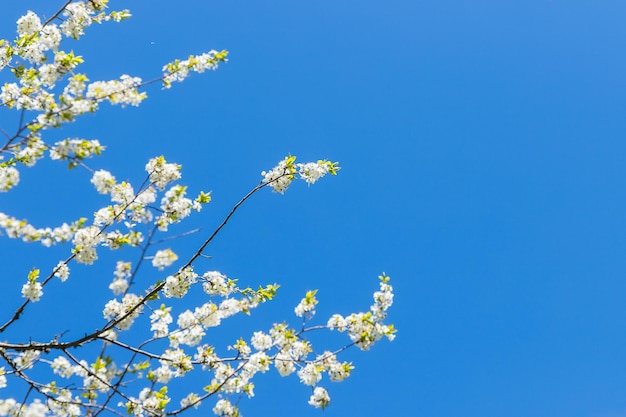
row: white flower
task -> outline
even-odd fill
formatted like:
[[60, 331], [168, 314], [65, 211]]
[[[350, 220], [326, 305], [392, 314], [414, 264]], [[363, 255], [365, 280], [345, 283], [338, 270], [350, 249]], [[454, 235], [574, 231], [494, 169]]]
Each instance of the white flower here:
[[41, 43], [48, 49], [56, 51], [62, 39], [61, 32], [56, 24], [50, 23], [41, 30]]
[[114, 222], [116, 214], [115, 210], [112, 206], [108, 206], [98, 210], [98, 211], [94, 213], [94, 225], [97, 226], [110, 225]]
[[131, 183], [123, 182], [118, 184], [113, 185], [111, 193], [111, 201], [114, 202], [126, 205], [130, 204], [135, 198], [135, 194]]
[[77, 230], [74, 236], [73, 242], [75, 246], [74, 251], [76, 258], [75, 258], [78, 263], [91, 264], [97, 259], [97, 254], [95, 248], [96, 245], [101, 242], [102, 238], [100, 234], [100, 229], [94, 226], [90, 226], [85, 228]]
[[297, 372], [299, 378], [302, 383], [306, 385], [313, 386], [320, 381], [321, 377], [321, 372], [322, 368], [317, 364], [309, 363], [306, 365]]
[[308, 291], [305, 296], [294, 310], [296, 315], [299, 317], [307, 316], [308, 317], [312, 317], [315, 313], [315, 306], [319, 303], [315, 297], [317, 290], [312, 291]]
[[199, 344], [202, 340], [206, 333], [201, 325], [197, 324], [187, 328], [173, 332], [170, 336], [170, 346], [174, 347], [178, 347], [180, 345], [195, 346]]
[[294, 163], [296, 158], [292, 156], [288, 156], [269, 172], [264, 171], [260, 174], [264, 177], [263, 182], [264, 183], [272, 186], [274, 192], [284, 193], [293, 180], [296, 169]]
[[233, 417], [238, 415], [237, 411], [237, 407], [233, 406], [227, 399], [220, 399], [216, 404], [214, 408], [213, 407], [213, 412], [217, 415], [223, 417]]
[[158, 217], [156, 222], [160, 231], [166, 231], [169, 224], [180, 222], [181, 220], [190, 215], [191, 210], [200, 211], [202, 207], [200, 203], [192, 201], [191, 199], [185, 197], [186, 193], [186, 186], [174, 185], [167, 191], [161, 201], [160, 207], [163, 213], [162, 215]]
[[217, 305], [211, 302], [209, 302], [195, 309], [194, 315], [201, 324], [205, 327], [215, 327], [220, 325], [221, 321], [221, 315], [219, 309]]
[[[90, 140], [75, 138], [71, 139], [66, 139], [57, 142], [49, 149], [50, 158], [54, 160], [66, 160], [75, 158], [81, 160], [100, 154], [106, 148], [100, 144], [98, 140]], [[93, 176], [92, 178], [92, 183], [94, 183]]]
[[179, 258], [172, 250], [168, 248], [169, 249], [161, 250], [157, 251], [152, 260], [152, 265], [162, 271], [165, 267], [169, 266]]
[[7, 167], [0, 167], [0, 192], [5, 192], [9, 190], [15, 186], [19, 183], [19, 173], [17, 169], [8, 165]]
[[39, 159], [43, 158], [44, 152], [47, 148], [44, 142], [38, 137], [33, 137], [29, 139], [23, 148], [17, 152], [16, 157], [19, 161], [25, 165], [30, 167], [34, 166]]
[[167, 384], [174, 375], [174, 373], [171, 368], [167, 365], [162, 365], [154, 371], [154, 374], [156, 378], [156, 382], [164, 384]]
[[81, 2], [74, 2], [66, 6], [64, 14], [66, 20], [61, 24], [60, 28], [64, 35], [77, 39], [84, 33], [84, 28], [88, 26], [93, 22], [85, 3]]
[[334, 314], [328, 321], [327, 323], [327, 327], [331, 330], [337, 329], [338, 330], [342, 332], [345, 331], [347, 325], [345, 320], [342, 316], [338, 314]]
[[177, 324], [180, 328], [185, 329], [183, 328], [188, 328], [198, 323], [198, 321], [195, 316], [194, 313], [189, 310], [186, 310], [186, 311], [180, 314], [177, 320]]
[[41, 21], [37, 15], [33, 11], [28, 11], [27, 14], [21, 17], [17, 21], [17, 31], [19, 35], [32, 35], [40, 31], [42, 27]]
[[95, 187], [99, 194], [107, 194], [111, 193], [115, 184], [115, 178], [109, 171], [103, 170], [99, 170], [94, 173], [92, 177], [91, 182]]
[[342, 381], [348, 377], [349, 377], [351, 372], [354, 368], [351, 363], [346, 362], [342, 363], [335, 361], [327, 367], [327, 371], [332, 381]]
[[164, 76], [163, 78], [164, 88], [169, 88], [172, 82], [178, 81], [182, 81], [189, 75], [190, 71], [201, 73], [208, 69], [216, 70], [219, 62], [226, 62], [227, 51], [218, 52], [213, 50], [201, 55], [191, 56], [186, 60], [177, 60], [168, 64], [163, 67]]
[[20, 88], [18, 84], [14, 83], [5, 83], [0, 89], [0, 103], [6, 105], [10, 108], [15, 107], [19, 109], [23, 107], [23, 103], [20, 101], [22, 96]]
[[271, 336], [260, 331], [256, 331], [258, 332], [254, 332], [252, 337], [251, 342], [253, 346], [256, 350], [263, 351], [267, 350], [271, 348], [273, 343]]
[[203, 369], [213, 368], [213, 364], [220, 359], [214, 354], [214, 348], [207, 345], [203, 345], [197, 348], [197, 352], [194, 356], [194, 360], [202, 364]]
[[191, 357], [185, 354], [185, 352], [181, 349], [167, 349], [162, 356], [161, 365], [166, 364], [174, 369], [173, 375], [176, 377], [184, 376], [189, 371], [193, 370], [193, 365], [191, 361]]
[[61, 281], [66, 281], [68, 278], [70, 273], [69, 268], [66, 263], [65, 264], [63, 261], [59, 262], [55, 268], [54, 276], [58, 277]]
[[145, 170], [149, 173], [151, 182], [155, 184], [160, 190], [164, 190], [167, 185], [181, 178], [180, 170], [181, 166], [177, 164], [166, 162], [163, 156], [159, 157], [150, 159], [145, 168]]
[[241, 305], [239, 301], [235, 299], [229, 298], [231, 299], [226, 299], [221, 302], [219, 307], [221, 318], [226, 318], [238, 313], [241, 311]]
[[87, 89], [86, 98], [93, 99], [99, 102], [105, 100], [109, 101], [112, 104], [120, 104], [123, 106], [129, 104], [134, 106], [138, 106], [142, 100], [148, 96], [144, 93], [140, 93], [137, 89], [141, 84], [141, 79], [137, 77], [131, 77], [127, 75], [121, 75], [120, 80], [102, 81], [94, 82], [88, 85]]
[[319, 408], [324, 408], [330, 404], [330, 398], [326, 390], [322, 387], [315, 387], [314, 392], [311, 396], [308, 403], [313, 406]]
[[298, 164], [299, 174], [308, 184], [312, 184], [325, 175], [329, 172], [329, 168], [328, 164], [323, 161], [318, 161], [318, 163], [312, 163]]
[[195, 393], [190, 393], [184, 398], [180, 401], [180, 404], [182, 408], [186, 408], [192, 406], [196, 409], [201, 405], [200, 397]]
[[150, 317], [151, 321], [151, 328], [150, 330], [154, 332], [154, 337], [162, 337], [166, 336], [169, 332], [168, 326], [173, 320], [171, 314], [170, 316], [171, 307], [165, 307], [165, 305], [161, 305], [160, 309], [156, 310], [152, 313]]
[[129, 288], [129, 281], [123, 278], [114, 278], [114, 279], [111, 283], [108, 288], [112, 291], [114, 295], [119, 295], [123, 293]]
[[1, 70], [5, 67], [10, 64], [12, 58], [12, 54], [9, 51], [11, 46], [8, 42], [4, 41], [6, 42], [0, 42], [0, 70]]
[[53, 360], [51, 366], [54, 373], [64, 378], [70, 378], [74, 373], [74, 368], [66, 358], [61, 355]]
[[43, 295], [42, 284], [38, 282], [28, 280], [30, 281], [23, 285], [22, 290], [22, 296], [29, 299], [30, 301], [35, 302], [39, 301], [41, 296]]
[[76, 402], [81, 401], [78, 399], [73, 399], [70, 390], [65, 389], [60, 392], [56, 398], [48, 398], [47, 404], [50, 409], [55, 417], [71, 417], [80, 415], [81, 411], [79, 406]]
[[14, 360], [16, 366], [22, 370], [31, 368], [39, 358], [42, 353], [38, 351], [34, 351], [25, 351], [19, 354]]
[[32, 403], [27, 406], [23, 407], [17, 415], [25, 417], [44, 417], [48, 416], [48, 407], [44, 404], [38, 399], [35, 399]]
[[196, 282], [197, 276], [190, 267], [184, 270], [179, 272], [172, 276], [167, 276], [163, 290], [164, 295], [169, 298], [169, 297], [182, 298], [188, 291], [191, 285]]
[[104, 318], [108, 320], [112, 320], [116, 321], [125, 316], [127, 316], [117, 324], [116, 327], [122, 330], [128, 329], [132, 324], [135, 319], [142, 311], [144, 306], [140, 305], [141, 298], [134, 294], [129, 294], [124, 295], [121, 303], [116, 299], [110, 300], [105, 306], [103, 313]]
[[14, 399], [10, 398], [5, 400], [0, 400], [0, 416], [16, 416], [20, 414], [23, 410], [21, 408], [21, 404], [17, 403]]
[[294, 342], [291, 346], [291, 357], [297, 360], [301, 360], [305, 358], [312, 350], [311, 345], [306, 341], [301, 341], [299, 340]]
[[224, 275], [216, 271], [207, 271], [203, 276], [204, 281], [203, 286], [204, 292], [210, 295], [219, 295], [226, 296], [230, 294], [229, 286], [227, 284], [227, 277]]
[[249, 356], [248, 361], [245, 367], [246, 371], [247, 371], [253, 374], [257, 372], [265, 373], [269, 368], [271, 361], [268, 355], [265, 354], [265, 352], [257, 352]]
[[280, 375], [284, 377], [294, 372], [295, 370], [295, 366], [290, 356], [287, 353], [281, 352], [275, 356], [274, 364]]
[[316, 163], [295, 164], [296, 156], [288, 156], [269, 172], [264, 171], [260, 174], [264, 177], [263, 183], [272, 186], [274, 192], [283, 193], [294, 179], [297, 171], [301, 179], [305, 180], [309, 185], [314, 183], [320, 178], [329, 173], [335, 175], [340, 168], [336, 162], [335, 163], [325, 160], [320, 160]]

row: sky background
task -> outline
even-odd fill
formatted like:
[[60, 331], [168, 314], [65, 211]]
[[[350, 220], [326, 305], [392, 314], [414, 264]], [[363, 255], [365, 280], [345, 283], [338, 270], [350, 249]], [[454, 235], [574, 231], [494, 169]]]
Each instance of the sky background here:
[[[214, 201], [177, 231], [203, 226], [203, 232], [176, 242], [179, 255], [192, 252], [239, 198], [258, 183], [262, 172], [290, 153], [305, 161], [325, 158], [341, 162], [342, 172], [311, 187], [295, 183], [283, 197], [264, 189], [241, 209], [207, 251], [213, 258], [204, 264], [251, 285], [280, 282], [279, 298], [222, 331], [238, 336], [288, 318], [305, 290], [319, 288], [318, 318], [324, 322], [331, 314], [367, 310], [380, 272], [390, 274], [397, 295], [388, 319], [399, 329], [395, 342], [382, 341], [369, 352], [353, 351], [343, 356], [357, 365], [352, 377], [341, 384], [326, 383], [333, 402], [323, 413], [305, 404], [311, 392], [297, 381], [264, 374], [256, 381], [256, 398], [242, 401], [243, 415], [475, 417], [626, 417], [626, 189], [626, 51], [626, 4], [622, 1], [503, 0], [445, 1], [398, 0], [286, 1], [110, 1], [112, 9], [128, 7], [135, 16], [124, 23], [97, 26], [71, 48], [86, 60], [83, 69], [92, 80], [116, 78], [124, 72], [147, 80], [158, 76], [164, 63], [212, 49], [228, 49], [230, 61], [215, 72], [194, 76], [166, 91], [152, 85], [141, 108], [109, 108], [48, 135], [48, 141], [77, 136], [98, 139], [108, 148], [102, 157], [89, 164], [139, 184], [147, 159], [159, 155], [183, 165], [183, 181], [193, 193], [211, 189]], [[0, 196], [0, 210], [43, 227], [86, 216], [108, 202], [89, 187], [89, 174], [45, 161], [32, 170], [22, 170], [22, 182], [14, 191]], [[23, 318], [21, 332], [35, 338], [45, 329], [81, 334], [99, 324], [113, 270], [74, 267], [72, 281], [49, 289], [50, 302], [36, 304]], [[3, 238], [0, 242], [4, 318], [19, 304], [19, 290], [31, 266], [52, 268], [70, 247], [47, 250]], [[29, 8], [50, 16], [62, 2], [24, 1], [2, 4], [0, 38], [13, 38], [16, 19]], [[17, 125], [16, 114], [1, 110], [0, 126], [10, 131]], [[70, 296], [66, 308], [50, 315], [54, 299]], [[191, 415], [208, 415], [208, 405]]]

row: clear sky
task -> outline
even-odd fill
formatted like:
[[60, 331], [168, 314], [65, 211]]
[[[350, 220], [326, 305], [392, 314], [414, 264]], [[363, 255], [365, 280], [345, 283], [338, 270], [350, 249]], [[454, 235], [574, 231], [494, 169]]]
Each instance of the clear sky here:
[[[192, 190], [212, 190], [214, 201], [190, 223], [208, 234], [241, 196], [260, 181], [260, 173], [291, 152], [303, 161], [325, 158], [341, 162], [342, 172], [312, 187], [297, 183], [283, 196], [265, 192], [248, 202], [209, 249], [212, 267], [251, 285], [277, 281], [282, 286], [278, 299], [239, 324], [243, 334], [255, 326], [263, 327], [287, 317], [307, 289], [319, 288], [319, 318], [368, 308], [381, 271], [390, 275], [397, 295], [389, 317], [399, 330], [395, 342], [382, 341], [368, 353], [347, 353], [357, 367], [352, 377], [341, 384], [325, 384], [334, 402], [323, 413], [305, 404], [311, 392], [296, 381], [263, 374], [257, 381], [256, 398], [241, 403], [244, 416], [288, 415], [338, 417], [420, 416], [427, 417], [626, 417], [626, 117], [626, 4], [622, 1], [542, 0], [424, 1], [416, 0], [254, 1], [110, 1], [113, 8], [129, 7], [134, 17], [126, 22], [95, 27], [74, 47], [91, 79], [110, 79], [126, 73], [151, 80], [168, 61], [213, 49], [228, 49], [230, 61], [215, 72], [195, 76], [167, 91], [148, 87], [149, 98], [140, 108], [109, 108], [48, 136], [98, 138], [108, 149], [92, 166], [109, 169], [120, 179], [141, 180], [145, 161], [158, 154], [183, 165], [183, 178]], [[0, 198], [0, 211], [26, 218], [37, 225], [56, 224], [89, 215], [107, 201], [88, 187], [88, 173], [49, 163], [22, 174], [22, 185]], [[82, 332], [91, 313], [97, 319], [111, 275], [90, 276], [85, 268], [83, 280], [63, 288], [74, 292], [84, 314], [33, 312], [23, 318], [28, 332], [66, 318]], [[7, 299], [1, 310], [12, 312], [26, 273], [34, 266], [57, 259], [70, 248], [55, 249], [52, 254], [0, 238], [0, 253]], [[3, 2], [0, 11], [0, 38], [13, 38], [15, 20], [29, 8], [50, 15], [63, 2], [39, 1]], [[13, 113], [1, 110], [0, 126], [8, 130], [17, 123]], [[191, 251], [202, 238], [201, 234], [180, 243]]]

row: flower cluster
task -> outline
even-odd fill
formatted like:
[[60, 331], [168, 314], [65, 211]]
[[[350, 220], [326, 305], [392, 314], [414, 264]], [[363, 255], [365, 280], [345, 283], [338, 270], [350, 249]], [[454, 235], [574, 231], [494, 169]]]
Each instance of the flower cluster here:
[[69, 276], [70, 271], [68, 266], [64, 261], [60, 261], [54, 269], [53, 274], [55, 276], [59, 278], [63, 282], [67, 280]]
[[145, 170], [148, 172], [150, 180], [159, 190], [163, 191], [166, 186], [181, 178], [180, 169], [181, 171], [181, 166], [177, 164], [167, 163], [163, 156], [160, 156], [152, 159], [146, 164]]
[[361, 350], [367, 350], [377, 341], [383, 337], [387, 337], [390, 341], [395, 338], [395, 330], [393, 325], [386, 325], [381, 322], [387, 317], [386, 311], [392, 305], [393, 299], [392, 287], [388, 284], [389, 280], [389, 276], [383, 275], [379, 277], [380, 281], [380, 290], [374, 294], [374, 304], [370, 307], [370, 311], [363, 313], [354, 313], [344, 318], [338, 314], [333, 315], [329, 320], [327, 324], [329, 329], [336, 329], [341, 332], [347, 331], [350, 338]]
[[43, 288], [41, 283], [37, 281], [39, 277], [40, 270], [36, 269], [32, 269], [28, 275], [27, 283], [23, 285], [22, 290], [22, 296], [33, 302], [37, 302], [43, 294]]
[[162, 271], [166, 266], [167, 267], [173, 264], [178, 258], [178, 257], [172, 250], [168, 248], [169, 249], [161, 250], [157, 251], [152, 260], [152, 265]]
[[76, 232], [84, 226], [86, 219], [82, 218], [77, 221], [70, 224], [64, 223], [60, 226], [53, 228], [48, 227], [44, 228], [36, 228], [30, 224], [25, 220], [20, 220], [16, 218], [0, 212], [0, 228], [3, 229], [7, 237], [21, 239], [25, 242], [40, 242], [47, 247], [57, 243], [63, 243], [71, 240]]
[[309, 291], [306, 294], [306, 295], [296, 307], [294, 310], [297, 317], [302, 317], [306, 316], [308, 318], [312, 317], [315, 313], [315, 307], [318, 303], [318, 301], [315, 297], [317, 290]]
[[137, 106], [147, 97], [146, 93], [137, 91], [142, 84], [142, 80], [138, 77], [133, 77], [126, 75], [121, 75], [120, 80], [102, 81], [94, 82], [88, 85], [87, 89], [86, 98], [90, 99], [94, 102], [108, 101], [112, 104], [130, 105]]
[[129, 293], [124, 296], [121, 302], [116, 299], [108, 301], [103, 311], [103, 315], [105, 319], [115, 321], [117, 322], [116, 327], [121, 330], [127, 330], [143, 310], [143, 306], [141, 303], [141, 298], [134, 294]]
[[226, 55], [227, 57], [228, 52], [224, 50], [220, 52], [213, 50], [200, 55], [193, 56], [192, 54], [187, 60], [176, 60], [164, 66], [163, 69], [164, 76], [163, 81], [164, 88], [170, 88], [172, 82], [182, 81], [190, 75], [190, 72], [194, 72], [201, 73], [207, 70], [216, 70], [220, 62], [227, 62]]
[[263, 176], [263, 183], [271, 186], [274, 192], [283, 193], [296, 177], [296, 173], [305, 181], [309, 184], [313, 184], [320, 178], [327, 174], [336, 175], [340, 168], [337, 162], [331, 162], [327, 160], [320, 160], [316, 163], [311, 162], [302, 164], [295, 164], [296, 156], [289, 156], [278, 163], [278, 165], [268, 172], [264, 171], [260, 174]]
[[131, 277], [131, 262], [117, 261], [116, 266], [114, 273], [114, 278], [110, 285], [109, 284], [109, 288], [113, 293], [114, 295], [118, 295], [122, 294], [126, 292], [129, 286], [128, 278]]
[[192, 210], [196, 211], [200, 211], [203, 205], [197, 200], [193, 201], [185, 196], [187, 187], [180, 185], [174, 185], [167, 191], [161, 201], [161, 205], [160, 206], [162, 213], [157, 219], [156, 222], [160, 231], [167, 231], [170, 224], [177, 223], [191, 214]]
[[11, 166], [4, 166], [0, 165], [0, 192], [5, 192], [18, 185], [19, 181], [19, 171], [15, 167]]
[[76, 166], [78, 162], [95, 155], [99, 156], [105, 148], [98, 140], [88, 140], [75, 138], [73, 139], [67, 139], [57, 142], [49, 149], [50, 157], [53, 160], [70, 160], [70, 168]]

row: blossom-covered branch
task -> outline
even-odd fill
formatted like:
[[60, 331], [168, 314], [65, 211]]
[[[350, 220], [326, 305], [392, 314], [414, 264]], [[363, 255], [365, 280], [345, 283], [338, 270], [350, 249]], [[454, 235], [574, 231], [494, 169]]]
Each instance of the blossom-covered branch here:
[[[52, 267], [35, 266], [22, 278], [21, 303], [14, 311], [5, 311], [0, 331], [8, 335], [0, 344], [0, 416], [62, 417], [100, 414], [146, 416], [176, 415], [212, 400], [209, 406], [217, 416], [239, 417], [239, 400], [254, 397], [256, 376], [274, 369], [281, 376], [295, 375], [298, 382], [312, 388], [308, 403], [322, 409], [330, 405], [330, 396], [322, 381], [344, 381], [356, 366], [341, 357], [352, 347], [368, 350], [381, 339], [394, 340], [395, 328], [386, 322], [388, 309], [394, 301], [389, 276], [381, 275], [369, 310], [345, 315], [335, 314], [314, 324], [318, 290], [309, 290], [294, 308], [296, 326], [283, 319], [268, 328], [227, 341], [207, 337], [210, 328], [228, 325], [229, 319], [242, 314], [251, 315], [256, 308], [275, 299], [280, 287], [277, 283], [245, 285], [219, 271], [203, 268], [200, 260], [208, 256], [205, 251], [241, 207], [265, 187], [283, 195], [296, 179], [311, 185], [328, 175], [337, 175], [340, 164], [324, 159], [300, 164], [291, 154], [263, 173], [258, 184], [236, 203], [194, 251], [177, 250], [176, 243], [194, 230], [180, 233], [171, 230], [212, 201], [211, 192], [198, 190], [191, 197], [189, 187], [182, 182], [182, 166], [159, 156], [143, 162], [146, 177], [140, 185], [118, 180], [111, 171], [95, 166], [106, 147], [97, 139], [71, 137], [55, 141], [45, 140], [48, 130], [73, 122], [81, 115], [97, 112], [101, 103], [138, 106], [147, 96], [143, 88], [159, 80], [165, 89], [195, 73], [213, 70], [226, 61], [227, 52], [214, 50], [169, 63], [162, 68], [162, 75], [148, 82], [125, 74], [114, 80], [92, 82], [79, 69], [84, 57], [62, 48], [67, 39], [79, 40], [94, 23], [120, 22], [131, 17], [129, 10], [108, 11], [108, 0], [66, 1], [46, 20], [29, 10], [17, 22], [16, 40], [0, 39], [0, 74], [12, 73], [0, 89], [0, 111], [17, 113], [18, 126], [13, 135], [2, 128], [6, 141], [0, 148], [0, 192], [8, 192], [20, 184], [19, 169], [33, 167], [44, 157], [64, 162], [85, 176], [85, 184], [109, 200], [89, 216], [58, 221], [59, 226], [36, 227], [16, 214], [0, 213], [0, 234], [18, 244], [38, 242], [44, 247], [67, 246], [67, 254]], [[75, 265], [80, 264], [93, 274], [109, 276], [111, 296], [101, 307], [102, 316], [80, 337], [69, 338], [62, 330], [50, 339], [17, 340], [7, 329], [14, 329], [25, 315], [34, 314], [34, 303], [54, 309], [45, 293], [54, 286], [72, 286], [85, 271]], [[321, 331], [337, 331], [348, 335], [343, 344], [315, 347], [309, 335]], [[103, 272], [99, 254], [105, 247], [119, 256], [114, 269]], [[203, 376], [188, 383], [190, 375]]]

